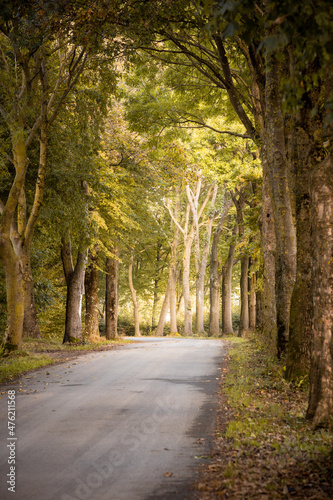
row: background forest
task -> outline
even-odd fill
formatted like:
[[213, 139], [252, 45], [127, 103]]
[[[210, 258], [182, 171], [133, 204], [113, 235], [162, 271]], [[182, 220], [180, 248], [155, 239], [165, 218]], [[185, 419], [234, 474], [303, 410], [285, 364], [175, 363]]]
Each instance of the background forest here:
[[333, 8], [331, 2], [237, 1], [94, 1], [1, 1], [0, 28], [1, 59], [0, 122], [1, 174], [0, 197], [0, 300], [3, 355], [21, 348], [23, 337], [61, 337], [64, 342], [92, 341], [102, 335], [111, 340], [121, 334], [167, 334], [219, 336], [237, 331], [239, 336], [256, 328], [263, 333], [267, 350], [286, 362], [286, 379], [296, 381], [308, 376], [311, 363], [310, 397], [307, 415], [317, 426], [328, 426], [333, 412], [332, 299], [332, 205], [333, 201], [332, 134], [332, 98]]

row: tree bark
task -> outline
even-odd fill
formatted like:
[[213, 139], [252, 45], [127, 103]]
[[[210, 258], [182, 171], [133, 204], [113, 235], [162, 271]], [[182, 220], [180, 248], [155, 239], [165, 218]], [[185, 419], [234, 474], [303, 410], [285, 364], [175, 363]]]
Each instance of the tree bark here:
[[256, 273], [251, 270], [252, 266], [252, 260], [250, 257], [249, 262], [249, 272], [248, 285], [249, 317], [249, 329], [253, 331], [255, 330], [256, 326]]
[[85, 339], [90, 340], [99, 337], [99, 326], [98, 295], [98, 272], [97, 268], [98, 254], [98, 250], [96, 247], [93, 252], [89, 250], [88, 261], [89, 262], [85, 274], [85, 298], [86, 304], [85, 327]]
[[[238, 336], [241, 337], [245, 331], [249, 329], [249, 312], [248, 289], [248, 281], [249, 257], [245, 249], [241, 258], [240, 294], [241, 304], [240, 318], [240, 322], [239, 327]], [[245, 231], [244, 226], [244, 214], [243, 214], [245, 202], [242, 192], [238, 192], [238, 199], [234, 193], [231, 193], [232, 198], [236, 209], [237, 215], [238, 232], [240, 240], [242, 240]]]
[[15, 177], [5, 205], [0, 201], [1, 218], [0, 223], [0, 257], [5, 271], [7, 298], [7, 307], [8, 315], [6, 332], [4, 342], [4, 347], [6, 353], [12, 350], [20, 349], [22, 345], [24, 313], [24, 285], [22, 255], [22, 242], [19, 228], [15, 222], [15, 216], [22, 190], [23, 190], [28, 163], [27, 153], [24, 138], [23, 125], [19, 127], [14, 127], [11, 131], [13, 156], [15, 171]]
[[[222, 271], [222, 335], [233, 334], [232, 315], [231, 299], [232, 285], [232, 273], [234, 261], [235, 249], [236, 247], [234, 240], [229, 247], [228, 257]], [[236, 224], [233, 233], [233, 237], [235, 237], [237, 229], [237, 225]]]
[[24, 337], [41, 338], [37, 315], [35, 300], [34, 286], [32, 274], [31, 270], [30, 257], [30, 251], [23, 251], [22, 261], [24, 272], [23, 270], [24, 288], [24, 311], [23, 334]]
[[262, 152], [263, 177], [262, 198], [262, 209], [259, 224], [261, 236], [261, 250], [263, 257], [263, 269], [262, 274], [263, 288], [261, 294], [261, 318], [262, 330], [268, 346], [271, 352], [276, 355], [277, 349], [277, 335], [276, 312], [275, 279], [275, 265], [276, 243], [274, 219], [272, 204], [271, 200], [267, 168], [267, 159], [264, 149]]
[[244, 255], [241, 259], [241, 266], [240, 289], [241, 307], [240, 316], [240, 321], [238, 335], [241, 338], [245, 332], [249, 329], [249, 308], [248, 285], [249, 258], [249, 257]]
[[63, 237], [62, 242], [61, 253], [67, 288], [66, 309], [65, 332], [63, 340], [63, 343], [68, 343], [82, 340], [82, 300], [84, 289], [84, 282], [87, 252], [86, 250], [78, 250], [77, 258], [75, 266], [73, 266], [71, 246], [70, 237], [66, 241]]
[[312, 298], [313, 304], [310, 390], [309, 403], [307, 413], [307, 418], [312, 420], [315, 427], [332, 425], [333, 405], [333, 302], [333, 239], [332, 235], [333, 219], [333, 161], [332, 156], [328, 156], [316, 169], [311, 180], [311, 207], [312, 229]]
[[140, 328], [139, 315], [139, 308], [137, 298], [136, 291], [133, 284], [133, 274], [134, 254], [134, 250], [131, 250], [131, 255], [128, 274], [129, 285], [131, 293], [133, 305], [134, 324], [135, 330], [135, 336], [141, 336]]
[[296, 381], [309, 374], [311, 341], [312, 331], [311, 320], [313, 313], [313, 306], [311, 298], [312, 266], [312, 250], [310, 188], [311, 180], [309, 174], [312, 169], [310, 161], [312, 145], [309, 134], [298, 126], [294, 133], [297, 138], [298, 153], [296, 163], [296, 223], [297, 245], [297, 261], [296, 278], [291, 301], [288, 353], [286, 367], [286, 378], [290, 381]]
[[183, 259], [183, 286], [184, 308], [184, 333], [186, 337], [192, 335], [192, 313], [190, 291], [190, 268], [191, 250], [194, 236], [193, 227], [186, 239], [185, 240], [185, 245]]
[[270, 67], [266, 76], [266, 91], [265, 95], [266, 105], [266, 147], [268, 172], [274, 217], [276, 241], [275, 277], [277, 324], [277, 348], [278, 358], [286, 353], [289, 334], [289, 322], [291, 297], [296, 275], [296, 236], [292, 213], [291, 198], [289, 186], [289, 173], [285, 150], [286, 140], [284, 130], [285, 126], [282, 110], [282, 100], [280, 90], [281, 65], [273, 55], [269, 61]]
[[219, 242], [223, 229], [232, 201], [228, 196], [228, 192], [225, 189], [224, 202], [224, 209], [214, 233], [210, 257], [210, 313], [209, 332], [209, 336], [219, 336], [219, 324], [220, 302], [220, 294], [221, 280], [222, 276], [219, 272], [218, 247]]
[[163, 336], [164, 328], [166, 320], [166, 317], [169, 309], [170, 303], [170, 293], [169, 280], [168, 282], [161, 310], [157, 327], [155, 334], [157, 336]]
[[161, 248], [162, 246], [160, 242], [157, 243], [156, 252], [156, 262], [155, 260], [156, 266], [154, 284], [153, 303], [152, 308], [151, 327], [152, 331], [155, 328], [156, 324], [156, 318], [158, 302], [159, 297], [158, 290], [158, 286], [160, 279], [159, 275], [161, 271], [160, 268], [160, 264], [161, 258], [160, 254]]
[[204, 334], [204, 287], [206, 270], [208, 259], [211, 234], [214, 217], [214, 211], [210, 213], [206, 226], [206, 238], [201, 252], [200, 249], [200, 244], [199, 221], [204, 209], [211, 198], [211, 204], [214, 208], [217, 192], [217, 184], [213, 184], [209, 189], [205, 199], [199, 211], [199, 200], [201, 189], [201, 178], [197, 181], [195, 195], [187, 184], [186, 190], [188, 201], [190, 205], [192, 213], [195, 239], [195, 256], [196, 278], [196, 333], [200, 334]]
[[[169, 290], [170, 312], [170, 333], [178, 333], [177, 322], [177, 314], [176, 293], [177, 271], [177, 253], [179, 234], [179, 228], [175, 224], [174, 233], [174, 238], [171, 244], [171, 253], [169, 275], [169, 280], [168, 284]], [[175, 215], [178, 220], [179, 215], [180, 205], [180, 201], [178, 197], [175, 209]]]
[[24, 316], [24, 286], [21, 262], [13, 248], [11, 242], [4, 239], [0, 238], [0, 254], [5, 273], [7, 298], [7, 326], [3, 343], [4, 352], [8, 353], [14, 350], [18, 350], [22, 348], [22, 336]]
[[105, 303], [106, 325], [106, 337], [108, 340], [117, 338], [118, 336], [118, 285], [119, 270], [118, 249], [114, 249], [115, 258], [108, 257], [106, 260], [106, 292]]

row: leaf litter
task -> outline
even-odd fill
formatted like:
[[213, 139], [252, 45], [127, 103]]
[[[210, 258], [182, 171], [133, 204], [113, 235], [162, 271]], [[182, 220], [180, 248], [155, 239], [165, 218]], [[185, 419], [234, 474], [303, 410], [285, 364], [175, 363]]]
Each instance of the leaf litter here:
[[241, 344], [237, 343], [234, 348], [232, 338], [228, 340], [230, 356], [225, 359], [222, 367], [215, 436], [213, 448], [213, 457], [208, 463], [200, 465], [199, 478], [195, 485], [196, 495], [201, 500], [228, 499], [232, 500], [253, 499], [272, 500], [270, 499], [325, 500], [333, 498], [333, 432], [324, 429], [314, 430], [304, 417], [307, 404], [308, 388], [296, 387], [283, 379], [283, 368], [266, 356], [258, 344], [258, 340], [247, 339]]

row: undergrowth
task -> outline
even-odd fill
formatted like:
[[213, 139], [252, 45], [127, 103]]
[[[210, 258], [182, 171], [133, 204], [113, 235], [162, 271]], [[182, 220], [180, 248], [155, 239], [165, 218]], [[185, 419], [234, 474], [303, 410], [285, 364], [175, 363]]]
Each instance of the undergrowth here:
[[245, 339], [229, 337], [228, 370], [224, 369], [221, 386], [219, 418], [216, 442], [216, 455], [211, 464], [204, 469], [203, 479], [198, 486], [202, 500], [209, 500], [217, 498], [235, 499], [256, 498], [268, 499], [283, 498], [311, 498], [316, 500], [333, 498], [333, 432], [322, 429], [314, 430], [305, 418], [309, 390], [305, 378], [301, 384], [294, 385], [285, 381], [283, 363], [268, 355], [259, 338], [254, 335]]

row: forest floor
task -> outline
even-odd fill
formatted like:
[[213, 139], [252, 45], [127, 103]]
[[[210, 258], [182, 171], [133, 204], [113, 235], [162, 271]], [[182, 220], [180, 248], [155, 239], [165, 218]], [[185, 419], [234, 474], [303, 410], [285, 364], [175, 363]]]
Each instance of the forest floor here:
[[229, 338], [229, 354], [226, 362], [222, 366], [216, 430], [213, 455], [208, 464], [201, 466], [200, 479], [196, 486], [200, 500], [227, 499], [237, 500], [254, 498], [263, 500], [278, 499], [321, 500], [333, 498], [333, 430], [312, 429], [310, 423], [304, 419], [308, 397], [308, 380], [303, 380], [296, 386], [286, 382], [283, 377], [284, 366], [272, 357], [268, 357], [264, 348], [260, 341], [252, 335], [252, 338], [241, 339]]

